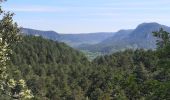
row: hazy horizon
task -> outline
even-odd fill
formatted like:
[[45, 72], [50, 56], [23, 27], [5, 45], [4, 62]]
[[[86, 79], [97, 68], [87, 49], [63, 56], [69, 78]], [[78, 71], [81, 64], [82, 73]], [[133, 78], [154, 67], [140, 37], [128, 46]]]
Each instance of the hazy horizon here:
[[121, 29], [134, 29], [138, 25], [145, 22], [156, 22], [165, 25], [170, 26], [169, 19], [168, 21], [170, 14], [168, 13], [170, 10], [170, 6], [169, 8], [170, 1], [166, 0], [156, 0], [158, 1], [152, 0], [148, 1], [148, 0], [139, 1], [133, 0], [129, 0], [125, 1], [121, 0], [86, 0], [76, 0], [68, 1], [64, 0], [62, 1], [56, 0], [52, 0], [47, 2], [46, 0], [21, 0], [15, 1], [9, 0], [5, 3], [4, 3], [2, 7], [6, 10], [11, 11], [15, 13], [14, 19], [18, 24], [20, 26], [25, 28], [29, 28], [41, 30], [51, 30], [55, 31], [59, 33], [80, 33], [103, 32], [115, 32]]
[[[155, 22], [145, 22], [141, 23], [137, 25], [133, 28], [130, 29], [129, 27], [129, 29], [125, 28], [119, 29], [115, 31], [110, 32], [112, 31], [103, 31], [89, 32], [83, 32], [75, 33], [77, 32], [73, 33], [69, 32], [65, 33], [61, 33], [54, 30], [48, 30], [38, 29], [26, 27], [20, 27], [23, 28], [30, 29], [42, 31], [53, 31], [60, 34], [87, 34], [100, 33], [109, 33], [107, 34], [111, 33], [109, 34], [114, 33], [115, 33], [122, 30], [133, 30], [139, 26], [141, 24], [147, 23], [146, 24], [152, 23], [156, 23], [162, 25], [164, 25], [164, 24], [159, 23]], [[170, 26], [165, 25], [168, 27]]]

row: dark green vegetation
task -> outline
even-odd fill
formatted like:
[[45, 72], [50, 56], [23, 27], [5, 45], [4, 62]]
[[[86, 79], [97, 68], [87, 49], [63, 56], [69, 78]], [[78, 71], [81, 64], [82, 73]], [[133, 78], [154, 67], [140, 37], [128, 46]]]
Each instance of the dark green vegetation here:
[[35, 97], [34, 100], [100, 100], [169, 100], [170, 98], [170, 58], [170, 44], [169, 40], [168, 33], [162, 30], [159, 32], [155, 33], [155, 36], [159, 37], [158, 45], [158, 49], [155, 51], [147, 50], [149, 51], [141, 50], [127, 50], [123, 52], [118, 52], [108, 56], [97, 57], [94, 61], [90, 62], [87, 59], [83, 54], [76, 51], [64, 44], [44, 39], [40, 37], [33, 37], [29, 36], [23, 37], [23, 42], [13, 46], [13, 50], [14, 52], [11, 58], [11, 75], [17, 78], [24, 78], [27, 82], [28, 87], [31, 89]]

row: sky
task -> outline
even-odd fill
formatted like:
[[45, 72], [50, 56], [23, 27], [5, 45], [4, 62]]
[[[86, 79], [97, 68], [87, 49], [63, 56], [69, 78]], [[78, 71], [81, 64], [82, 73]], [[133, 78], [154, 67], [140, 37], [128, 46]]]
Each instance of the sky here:
[[102, 32], [113, 32], [117, 31], [121, 29], [131, 29], [135, 28], [138, 24], [140, 24], [144, 22], [156, 22], [165, 25], [170, 26], [170, 0], [8, 0], [8, 1], [2, 4], [2, 6], [5, 10], [10, 11], [15, 13], [14, 19], [18, 24], [19, 26], [27, 28], [30, 28], [42, 30], [53, 30], [60, 33], [79, 33]]

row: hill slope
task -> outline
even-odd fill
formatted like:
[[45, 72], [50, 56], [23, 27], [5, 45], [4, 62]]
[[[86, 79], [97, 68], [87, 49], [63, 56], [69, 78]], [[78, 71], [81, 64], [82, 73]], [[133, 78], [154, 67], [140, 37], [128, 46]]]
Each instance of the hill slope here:
[[[51, 40], [47, 40], [39, 37], [26, 36], [28, 37], [23, 37], [23, 41], [17, 44], [13, 44], [13, 53], [11, 56], [11, 65], [9, 71], [9, 75], [16, 79], [20, 79], [22, 78], [26, 80], [27, 85], [32, 91], [36, 100], [100, 100], [112, 100], [110, 99], [119, 100], [139, 100], [143, 99], [150, 100], [157, 99], [161, 100], [170, 98], [169, 92], [170, 88], [169, 81], [170, 76], [169, 73], [169, 57], [164, 55], [169, 55], [170, 45], [167, 45], [165, 49], [154, 51], [137, 50], [135, 51], [129, 50], [108, 55], [96, 58], [95, 60], [91, 62], [87, 61], [86, 57], [81, 53], [69, 47], [63, 43], [56, 42]], [[1, 99], [4, 100], [9, 100], [7, 99]]]
[[[157, 99], [161, 100], [165, 100], [170, 98], [169, 92], [170, 88], [170, 83], [169, 81], [170, 77], [169, 72], [170, 74], [169, 64], [170, 58], [166, 55], [170, 55], [170, 41], [162, 50], [162, 48], [156, 51], [134, 50], [136, 51], [128, 50], [123, 52], [119, 52], [109, 55], [98, 57], [93, 61], [89, 62], [83, 54], [69, 47], [63, 43], [56, 42], [51, 40], [47, 40], [39, 37], [26, 36], [28, 37], [23, 37], [23, 41], [17, 44], [14, 44], [12, 48], [13, 52], [11, 56], [11, 65], [8, 70], [9, 76], [11, 76], [17, 80], [22, 78], [26, 80], [26, 84], [32, 91], [36, 100], [88, 100], [86, 99], [95, 100], [112, 100], [110, 99], [119, 100], [140, 100], [144, 99], [149, 100]], [[3, 100], [10, 100], [8, 99], [4, 99], [3, 93], [1, 93], [0, 98]]]
[[[74, 83], [80, 81], [87, 76], [90, 71], [87, 71], [88, 68], [90, 68], [90, 63], [84, 55], [63, 43], [56, 42], [51, 40], [47, 40], [40, 37], [25, 36], [27, 37], [23, 37], [23, 41], [17, 44], [14, 44], [12, 48], [13, 52], [11, 56], [11, 58], [10, 75], [14, 75], [12, 76], [17, 79], [22, 77], [22, 78], [26, 80], [28, 86], [32, 91], [35, 97], [35, 100], [59, 100], [72, 98], [72, 91], [76, 91], [78, 90], [76, 86], [81, 83]], [[82, 74], [86, 72], [86, 75]]]

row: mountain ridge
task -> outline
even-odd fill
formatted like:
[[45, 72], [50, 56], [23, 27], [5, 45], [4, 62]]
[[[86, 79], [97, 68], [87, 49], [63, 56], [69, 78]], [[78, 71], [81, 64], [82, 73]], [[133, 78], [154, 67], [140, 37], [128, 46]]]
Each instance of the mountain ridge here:
[[100, 52], [106, 54], [114, 52], [121, 51], [127, 49], [138, 49], [136, 48], [145, 49], [155, 49], [156, 47], [156, 39], [152, 34], [153, 31], [157, 31], [161, 28], [162, 28], [166, 31], [170, 32], [170, 27], [154, 22], [146, 23], [147, 22], [140, 24], [134, 29], [124, 29], [120, 30], [117, 32], [100, 32], [92, 33], [74, 34], [61, 34], [54, 31], [44, 31], [32, 29], [22, 28], [21, 30], [23, 34], [28, 35], [41, 36], [45, 38], [54, 40], [55, 41], [63, 42], [70, 46], [79, 50], [83, 50], [91, 52]]
[[92, 33], [76, 34], [64, 34], [58, 33], [54, 31], [44, 31], [33, 29], [25, 28], [21, 28], [21, 33], [25, 35], [41, 36], [44, 38], [53, 40], [55, 41], [64, 42], [69, 45], [73, 47], [76, 47], [80, 45], [81, 44], [94, 44], [98, 43], [111, 36], [113, 36], [114, 32], [100, 32]]
[[149, 23], [143, 23], [138, 25], [135, 29], [131, 29], [130, 31], [126, 30], [120, 35], [120, 31], [119, 31], [113, 36], [104, 40], [101, 42], [97, 44], [93, 45], [80, 46], [79, 49], [84, 50], [89, 50], [91, 52], [97, 52], [110, 53], [119, 51], [127, 49], [138, 49], [136, 48], [143, 49], [155, 49], [156, 47], [156, 39], [152, 34], [153, 31], [157, 31], [161, 28], [162, 28], [166, 31], [170, 32], [170, 27], [153, 22]]

